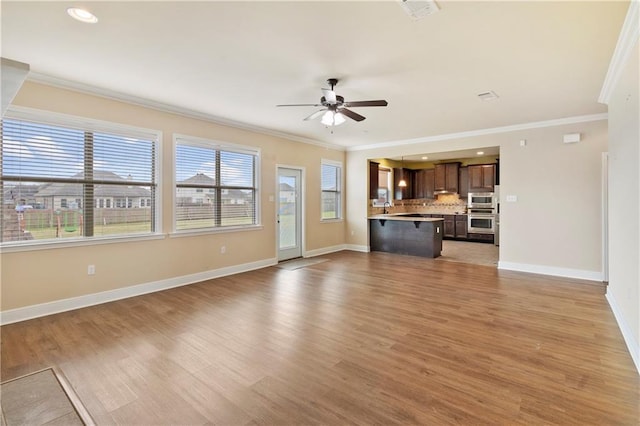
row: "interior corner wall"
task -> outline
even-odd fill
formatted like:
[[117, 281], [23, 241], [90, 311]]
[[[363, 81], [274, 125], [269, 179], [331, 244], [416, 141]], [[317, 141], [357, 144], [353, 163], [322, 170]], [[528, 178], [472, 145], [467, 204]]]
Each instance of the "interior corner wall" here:
[[624, 67], [621, 75], [609, 101], [609, 224], [609, 282], [607, 296], [613, 308], [628, 346], [640, 372], [640, 207], [640, 112], [639, 99], [640, 95], [639, 78], [640, 47], [637, 41], [634, 50]]

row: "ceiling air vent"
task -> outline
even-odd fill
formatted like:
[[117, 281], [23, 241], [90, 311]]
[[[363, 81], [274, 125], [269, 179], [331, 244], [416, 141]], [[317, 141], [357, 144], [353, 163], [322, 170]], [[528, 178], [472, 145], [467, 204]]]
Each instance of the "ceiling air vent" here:
[[416, 20], [437, 12], [439, 9], [435, 1], [431, 0], [400, 0], [401, 6], [409, 16]]
[[492, 91], [486, 91], [488, 92], [484, 92], [477, 95], [482, 101], [492, 101], [498, 99], [499, 96], [494, 92]]

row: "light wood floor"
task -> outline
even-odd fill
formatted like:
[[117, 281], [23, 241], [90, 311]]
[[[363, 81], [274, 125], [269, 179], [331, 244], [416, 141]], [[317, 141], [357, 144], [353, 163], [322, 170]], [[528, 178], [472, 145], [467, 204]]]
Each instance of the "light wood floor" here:
[[330, 424], [631, 424], [640, 424], [640, 381], [604, 296], [604, 286], [577, 281], [501, 271], [495, 268], [382, 253], [345, 252], [324, 256], [331, 260], [294, 271], [273, 267], [134, 298], [2, 327], [2, 381], [57, 364], [98, 424]]

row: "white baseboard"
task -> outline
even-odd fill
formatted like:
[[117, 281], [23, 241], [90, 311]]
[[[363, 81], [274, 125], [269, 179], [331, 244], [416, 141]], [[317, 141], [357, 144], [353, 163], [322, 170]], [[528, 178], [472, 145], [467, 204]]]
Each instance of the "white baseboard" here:
[[612, 310], [629, 351], [639, 375], [640, 373], [640, 346], [624, 317], [612, 294], [607, 291], [606, 298]]
[[526, 264], [510, 262], [498, 261], [498, 269], [532, 273], [578, 279], [602, 282], [603, 280], [603, 276], [602, 272], [563, 268], [540, 265]]
[[341, 251], [346, 249], [346, 245], [342, 244], [340, 245], [325, 247], [318, 249], [310, 250], [305, 252], [304, 255], [305, 258], [318, 256], [322, 255], [336, 252]]
[[360, 252], [369, 253], [370, 251], [370, 247], [365, 245], [358, 245], [349, 244], [345, 245], [345, 250], [355, 251]]
[[277, 264], [277, 258], [272, 258], [213, 270], [136, 285], [128, 287], [91, 294], [30, 306], [0, 312], [0, 325], [4, 325], [35, 318], [81, 308], [132, 297], [195, 283], [207, 280], [263, 268]]

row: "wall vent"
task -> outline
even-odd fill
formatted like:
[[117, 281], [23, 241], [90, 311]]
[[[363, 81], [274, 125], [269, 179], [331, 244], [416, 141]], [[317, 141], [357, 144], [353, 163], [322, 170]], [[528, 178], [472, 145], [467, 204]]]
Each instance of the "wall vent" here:
[[488, 92], [484, 92], [477, 95], [482, 101], [490, 101], [498, 99], [500, 97], [493, 91], [486, 91]]
[[439, 9], [435, 1], [431, 0], [400, 0], [401, 6], [410, 17], [416, 20], [432, 14], [437, 12]]

